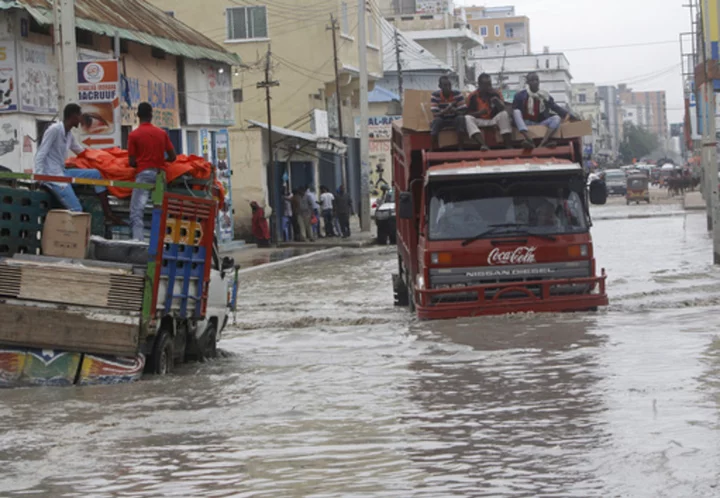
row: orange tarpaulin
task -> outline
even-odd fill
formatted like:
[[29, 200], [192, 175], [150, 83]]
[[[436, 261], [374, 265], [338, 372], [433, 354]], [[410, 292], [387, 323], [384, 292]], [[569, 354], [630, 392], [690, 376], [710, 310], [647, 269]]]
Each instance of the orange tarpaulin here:
[[[117, 147], [99, 150], [93, 149], [87, 149], [77, 156], [67, 159], [66, 164], [69, 167], [98, 170], [106, 180], [135, 181], [136, 170], [129, 165], [128, 152]], [[167, 181], [171, 182], [184, 175], [188, 174], [197, 179], [205, 180], [210, 179], [213, 165], [201, 157], [192, 155], [178, 155], [175, 162], [165, 164]], [[119, 198], [125, 198], [131, 195], [131, 189], [114, 187], [107, 187], [111, 194]], [[225, 197], [224, 188], [220, 182], [215, 181], [215, 187], [218, 191], [217, 197], [221, 208]]]

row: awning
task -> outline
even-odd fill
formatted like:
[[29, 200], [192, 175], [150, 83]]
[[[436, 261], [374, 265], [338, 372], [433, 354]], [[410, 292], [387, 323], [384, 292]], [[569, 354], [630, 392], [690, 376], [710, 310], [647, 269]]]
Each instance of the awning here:
[[[344, 154], [348, 148], [343, 142], [327, 137], [322, 137], [312, 134], [275, 126], [272, 127], [272, 132], [292, 138], [316, 144], [316, 148], [321, 151], [334, 153], [337, 154]], [[268, 124], [252, 120], [247, 120], [252, 126], [261, 128], [268, 130]]]
[[[120, 38], [161, 49], [166, 53], [195, 60], [209, 60], [237, 66], [242, 64], [240, 57], [236, 54], [225, 51], [220, 46], [183, 24], [159, 11], [153, 5], [146, 2], [131, 1], [102, 3], [98, 0], [85, 0], [76, 4], [76, 27], [102, 35], [112, 37], [117, 33]], [[15, 9], [24, 10], [41, 25], [53, 25], [53, 11], [43, 5], [50, 3], [46, 0], [0, 0], [0, 10]], [[139, 15], [148, 15], [152, 20], [152, 24], [149, 20], [146, 24], [155, 28], [154, 34], [114, 25], [108, 18], [107, 8], [111, 9], [113, 15], [132, 20]], [[92, 16], [96, 19], [88, 19], [82, 15]]]

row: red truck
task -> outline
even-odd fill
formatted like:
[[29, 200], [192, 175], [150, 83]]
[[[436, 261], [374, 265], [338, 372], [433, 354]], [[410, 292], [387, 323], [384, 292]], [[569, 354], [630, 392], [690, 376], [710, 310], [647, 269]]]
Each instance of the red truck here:
[[605, 288], [606, 278], [604, 269], [598, 277], [590, 229], [589, 203], [604, 204], [607, 193], [602, 181], [587, 183], [587, 176], [582, 166], [582, 144], [580, 138], [558, 140], [556, 148], [516, 149], [495, 149], [488, 151], [429, 151], [431, 144], [429, 133], [405, 130], [396, 122], [392, 135], [397, 222], [398, 273], [393, 275], [395, 304], [416, 310], [420, 319], [438, 319], [523, 312], [561, 312], [594, 310], [609, 303]]

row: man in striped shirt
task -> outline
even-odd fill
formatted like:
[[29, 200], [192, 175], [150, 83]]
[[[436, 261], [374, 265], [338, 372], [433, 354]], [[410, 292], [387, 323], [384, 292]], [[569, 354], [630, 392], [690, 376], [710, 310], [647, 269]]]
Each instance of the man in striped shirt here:
[[466, 110], [465, 98], [461, 92], [452, 89], [452, 82], [448, 76], [442, 76], [439, 81], [440, 90], [433, 92], [431, 99], [431, 110], [434, 118], [431, 124], [432, 150], [437, 150], [439, 147], [439, 134], [444, 129], [455, 129], [458, 136], [458, 144], [462, 144], [462, 136], [464, 128], [464, 114]]

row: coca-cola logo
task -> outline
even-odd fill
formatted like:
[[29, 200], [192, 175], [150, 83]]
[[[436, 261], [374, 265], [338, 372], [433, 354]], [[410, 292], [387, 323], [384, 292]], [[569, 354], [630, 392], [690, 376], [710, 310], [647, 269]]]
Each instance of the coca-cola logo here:
[[536, 263], [535, 254], [537, 247], [532, 247], [522, 246], [510, 251], [503, 251], [498, 248], [493, 249], [488, 256], [488, 265], [532, 264]]

